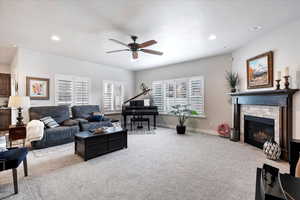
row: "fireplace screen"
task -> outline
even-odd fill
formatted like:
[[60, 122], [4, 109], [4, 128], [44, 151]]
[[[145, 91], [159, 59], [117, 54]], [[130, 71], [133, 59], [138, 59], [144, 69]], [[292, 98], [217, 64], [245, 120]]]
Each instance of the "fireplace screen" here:
[[259, 148], [263, 148], [263, 143], [269, 139], [274, 137], [274, 119], [265, 118], [250, 116], [246, 115], [245, 117], [244, 115], [244, 125], [245, 123], [244, 130], [244, 141], [249, 144], [253, 145]]

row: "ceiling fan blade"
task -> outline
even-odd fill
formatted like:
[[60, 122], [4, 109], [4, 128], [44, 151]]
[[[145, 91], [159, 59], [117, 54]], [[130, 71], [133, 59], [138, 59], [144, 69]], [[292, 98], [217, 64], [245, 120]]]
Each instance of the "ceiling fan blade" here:
[[123, 50], [118, 50], [108, 51], [105, 53], [112, 53], [126, 51], [131, 51], [128, 49], [121, 49]]
[[149, 49], [140, 49], [141, 52], [142, 50], [142, 52], [156, 55], [163, 55], [163, 52], [158, 51]]
[[109, 40], [122, 45], [128, 47], [129, 47], [128, 44], [126, 44], [122, 42], [115, 39], [109, 39]]
[[157, 43], [155, 40], [149, 40], [149, 41], [142, 43], [138, 45], [139, 48], [143, 48], [153, 45]]
[[132, 58], [134, 59], [138, 59], [138, 52], [136, 51], [132, 51]]

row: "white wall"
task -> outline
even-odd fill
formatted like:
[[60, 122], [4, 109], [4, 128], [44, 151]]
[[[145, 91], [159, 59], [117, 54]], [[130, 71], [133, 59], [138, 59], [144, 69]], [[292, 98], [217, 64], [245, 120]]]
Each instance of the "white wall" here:
[[[212, 133], [216, 133], [217, 126], [221, 123], [225, 122], [231, 124], [231, 105], [229, 102], [230, 98], [227, 94], [228, 90], [224, 76], [226, 70], [230, 71], [231, 69], [232, 60], [231, 55], [224, 55], [187, 62], [146, 70], [136, 72], [136, 86], [138, 91], [139, 86], [142, 82], [151, 87], [152, 81], [158, 80], [162, 80], [203, 75], [205, 78], [205, 110], [206, 118], [194, 118], [189, 120], [188, 126], [191, 130], [202, 131]], [[177, 119], [172, 116], [160, 116], [157, 123], [166, 126], [175, 127], [177, 123]]]
[[0, 64], [0, 73], [10, 73], [11, 71], [10, 65], [4, 64]]
[[77, 76], [86, 77], [90, 78], [92, 83], [91, 92], [91, 104], [102, 105], [102, 80], [110, 80], [123, 81], [125, 84], [125, 90], [126, 97], [132, 96], [134, 92], [135, 84], [134, 72], [117, 68], [112, 67], [94, 63], [77, 60], [70, 58], [40, 52], [21, 48], [18, 50], [17, 67], [12, 71], [17, 71], [17, 75], [19, 82], [19, 91], [20, 95], [26, 95], [26, 76], [36, 77], [43, 78], [50, 78], [50, 100], [32, 100], [31, 102], [32, 106], [51, 105], [55, 105], [55, 93], [54, 89], [55, 75], [57, 74], [72, 75]]
[[[255, 40], [250, 42], [246, 45], [233, 53], [233, 65], [232, 67], [233, 71], [238, 72], [241, 79], [241, 83], [240, 87], [241, 91], [247, 90], [246, 62], [246, 60], [250, 58], [260, 54], [271, 50], [274, 51], [274, 79], [276, 79], [277, 71], [279, 70], [283, 70], [284, 67], [289, 66], [290, 70], [291, 80], [291, 88], [299, 88], [300, 76], [300, 20], [294, 22], [281, 27]], [[300, 122], [299, 124], [300, 116], [300, 91], [294, 96], [294, 120], [293, 129], [294, 137], [300, 139]]]

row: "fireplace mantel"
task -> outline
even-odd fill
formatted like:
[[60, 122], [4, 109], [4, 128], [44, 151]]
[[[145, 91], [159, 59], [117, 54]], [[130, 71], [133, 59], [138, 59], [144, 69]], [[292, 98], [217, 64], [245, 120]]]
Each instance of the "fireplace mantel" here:
[[240, 132], [240, 123], [241, 105], [253, 105], [272, 106], [276, 106], [280, 107], [280, 128], [281, 126], [280, 135], [280, 145], [282, 149], [282, 159], [288, 160], [289, 144], [291, 140], [293, 135], [292, 130], [293, 132], [293, 95], [300, 90], [296, 89], [285, 89], [283, 90], [268, 90], [254, 91], [235, 93], [229, 93], [232, 97], [232, 102], [234, 106], [234, 129]]

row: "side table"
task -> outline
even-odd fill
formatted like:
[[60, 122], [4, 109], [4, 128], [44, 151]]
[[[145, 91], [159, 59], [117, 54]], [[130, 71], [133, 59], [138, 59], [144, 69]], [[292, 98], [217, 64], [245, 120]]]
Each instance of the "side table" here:
[[26, 134], [26, 125], [21, 126], [11, 125], [9, 127], [9, 139], [10, 147], [12, 147], [12, 142], [16, 140], [21, 140], [22, 138], [23, 142], [23, 147], [25, 146]]

